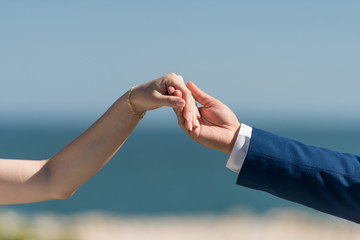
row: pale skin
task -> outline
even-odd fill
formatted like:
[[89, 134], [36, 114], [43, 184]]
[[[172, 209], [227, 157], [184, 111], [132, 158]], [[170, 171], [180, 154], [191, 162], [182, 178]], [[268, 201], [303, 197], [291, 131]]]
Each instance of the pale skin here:
[[[120, 97], [98, 120], [83, 133], [56, 154], [49, 159], [36, 161], [32, 160], [24, 160], [0, 159], [0, 204], [16, 204], [43, 201], [53, 199], [65, 199], [69, 197], [86, 181], [107, 163], [123, 144], [136, 126], [139, 120], [138, 115], [145, 111], [152, 110], [164, 106], [172, 107], [182, 112], [184, 121], [183, 126], [187, 131], [195, 131], [199, 125], [198, 118], [199, 114], [192, 96], [190, 92], [186, 87], [181, 76], [174, 74], [169, 74], [165, 76], [143, 84], [134, 88], [132, 92], [130, 100], [134, 110], [132, 112], [127, 101], [129, 91]], [[181, 91], [181, 97], [168, 95], [167, 90], [170, 86]]]
[[[192, 82], [188, 82], [186, 86], [192, 94], [196, 101], [204, 106], [199, 107], [200, 116], [199, 120], [200, 126], [193, 131], [189, 131], [186, 127], [186, 123], [180, 108], [173, 108], [177, 116], [179, 125], [187, 134], [190, 138], [203, 145], [206, 147], [221, 151], [225, 153], [230, 154], [232, 150], [241, 126], [236, 116], [225, 104], [206, 93], [199, 88]], [[183, 92], [175, 87], [171, 86], [167, 89], [169, 93], [174, 96], [182, 97]]]

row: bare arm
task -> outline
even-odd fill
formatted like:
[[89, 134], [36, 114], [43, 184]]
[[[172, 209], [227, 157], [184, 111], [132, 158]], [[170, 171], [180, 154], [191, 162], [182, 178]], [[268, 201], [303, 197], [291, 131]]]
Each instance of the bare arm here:
[[[81, 185], [91, 177], [103, 166], [108, 162], [126, 140], [136, 126], [139, 120], [135, 114], [131, 111], [127, 102], [128, 93], [125, 93], [88, 129], [54, 156], [49, 159], [40, 161], [0, 159], [0, 204], [15, 204], [33, 202], [55, 199], [62, 199], [70, 197]], [[174, 74], [170, 74], [139, 86], [134, 89], [131, 96], [131, 101], [134, 111], [138, 113], [164, 106], [179, 108], [194, 106], [195, 101], [191, 98], [191, 93], [184, 90], [184, 94], [190, 94], [186, 96], [191, 105], [185, 104], [185, 102], [181, 97], [171, 96], [167, 95], [167, 87], [172, 86], [182, 89], [186, 89], [181, 77]], [[196, 115], [195, 110], [190, 108], [187, 113], [191, 119], [196, 119]]]

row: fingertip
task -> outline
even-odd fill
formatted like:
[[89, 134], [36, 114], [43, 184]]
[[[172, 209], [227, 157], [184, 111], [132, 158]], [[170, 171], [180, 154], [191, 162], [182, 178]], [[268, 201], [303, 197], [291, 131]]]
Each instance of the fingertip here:
[[193, 130], [193, 125], [192, 121], [189, 121], [188, 124], [188, 128], [191, 133]]
[[183, 114], [184, 120], [185, 118], [185, 125], [186, 129], [190, 131], [190, 133], [193, 129], [193, 122], [191, 116], [190, 118], [188, 114], [185, 113], [187, 113], [186, 110]]
[[196, 88], [196, 86], [193, 82], [189, 81], [189, 83], [188, 81], [186, 85], [189, 89], [190, 86], [190, 88], [195, 86]]
[[180, 108], [183, 108], [185, 105], [185, 100], [181, 99], [177, 99], [176, 102], [176, 106]]
[[182, 91], [178, 90], [180, 89], [175, 89], [177, 90], [174, 90], [174, 96], [181, 97], [182, 99], [183, 96]]
[[200, 123], [198, 119], [196, 119], [195, 122], [195, 128], [199, 128], [200, 127]]
[[199, 126], [197, 129], [196, 127], [192, 133], [197, 137], [200, 136], [200, 132], [201, 130]]
[[192, 82], [188, 82], [186, 86], [193, 95], [195, 93], [196, 95], [199, 91], [200, 93], [200, 89]]
[[167, 90], [170, 95], [173, 95], [176, 90], [173, 86], [169, 86]]

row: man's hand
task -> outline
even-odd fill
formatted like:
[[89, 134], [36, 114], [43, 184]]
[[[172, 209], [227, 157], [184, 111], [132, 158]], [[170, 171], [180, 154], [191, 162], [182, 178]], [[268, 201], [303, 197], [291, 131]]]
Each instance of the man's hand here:
[[[199, 120], [200, 126], [190, 133], [185, 127], [185, 123], [181, 109], [174, 109], [178, 119], [178, 122], [181, 127], [187, 134], [190, 138], [207, 147], [225, 152], [225, 153], [230, 154], [236, 139], [240, 127], [240, 123], [234, 113], [224, 104], [201, 90], [192, 82], [188, 82], [186, 86], [189, 89], [196, 101], [197, 101], [204, 106], [199, 107], [200, 116]], [[168, 92], [173, 95], [178, 97], [182, 97], [182, 91], [179, 90], [173, 87], [169, 87]]]

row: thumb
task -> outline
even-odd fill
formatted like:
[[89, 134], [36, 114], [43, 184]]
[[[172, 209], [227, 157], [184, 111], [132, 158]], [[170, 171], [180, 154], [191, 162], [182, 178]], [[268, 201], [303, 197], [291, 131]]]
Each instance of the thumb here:
[[196, 101], [197, 101], [201, 104], [205, 106], [206, 105], [212, 102], [216, 99], [211, 96], [203, 91], [199, 88], [193, 83], [192, 82], [188, 82], [186, 85], [188, 89], [189, 89]]
[[157, 96], [157, 100], [160, 106], [166, 106], [174, 108], [181, 108], [185, 106], [185, 100], [180, 97], [175, 96], [165, 95], [160, 94]]

